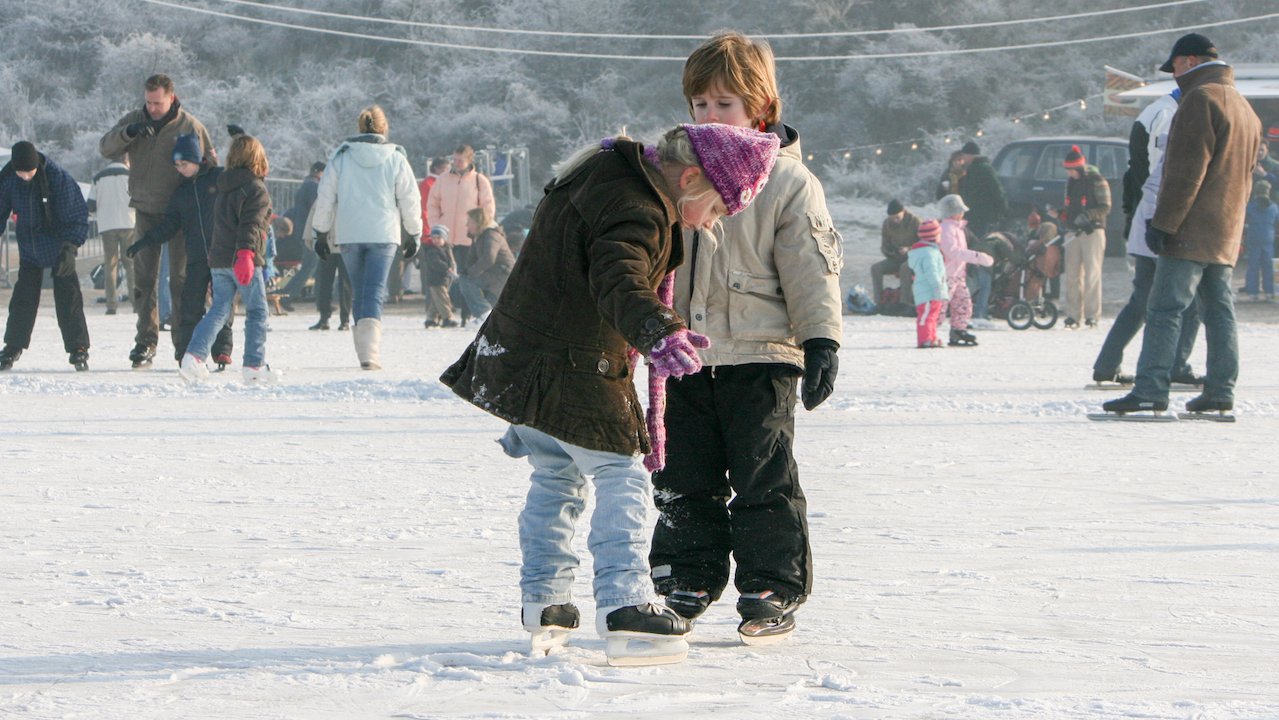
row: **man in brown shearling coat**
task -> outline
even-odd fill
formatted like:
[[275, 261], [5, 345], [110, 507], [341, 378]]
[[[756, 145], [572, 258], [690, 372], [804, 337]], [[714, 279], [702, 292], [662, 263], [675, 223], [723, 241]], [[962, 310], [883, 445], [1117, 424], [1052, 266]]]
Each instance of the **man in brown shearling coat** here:
[[1238, 350], [1230, 274], [1240, 252], [1245, 205], [1249, 196], [1261, 135], [1261, 124], [1255, 112], [1235, 88], [1232, 68], [1217, 59], [1217, 50], [1207, 38], [1194, 32], [1179, 39], [1161, 70], [1174, 73], [1183, 94], [1170, 130], [1157, 206], [1145, 239], [1158, 256], [1134, 390], [1127, 396], [1102, 405], [1109, 412], [1167, 409], [1171, 369], [1183, 311], [1199, 296], [1207, 342], [1207, 375], [1202, 394], [1186, 403], [1187, 412], [1231, 411], [1238, 368]]

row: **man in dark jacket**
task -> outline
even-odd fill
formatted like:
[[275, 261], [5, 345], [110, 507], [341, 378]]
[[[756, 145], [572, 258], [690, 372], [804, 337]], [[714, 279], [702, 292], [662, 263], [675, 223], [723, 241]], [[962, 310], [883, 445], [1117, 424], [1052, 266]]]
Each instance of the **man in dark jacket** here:
[[1090, 329], [1095, 328], [1102, 309], [1102, 270], [1105, 246], [1105, 228], [1112, 203], [1109, 184], [1096, 166], [1089, 165], [1079, 146], [1074, 145], [1062, 161], [1068, 177], [1064, 202], [1066, 246], [1065, 267], [1067, 306], [1066, 329], [1077, 329], [1081, 318]]
[[1162, 70], [1173, 73], [1183, 94], [1169, 131], [1162, 182], [1154, 214], [1146, 234], [1147, 245], [1158, 255], [1134, 389], [1129, 395], [1103, 404], [1107, 412], [1162, 411], [1167, 408], [1172, 367], [1183, 312], [1199, 297], [1207, 343], [1207, 374], [1202, 395], [1187, 402], [1186, 410], [1193, 413], [1232, 410], [1239, 359], [1230, 272], [1239, 255], [1246, 204], [1261, 140], [1261, 120], [1235, 88], [1232, 68], [1218, 60], [1218, 51], [1205, 36], [1191, 33], [1179, 38]]
[[968, 141], [961, 150], [966, 157], [966, 171], [960, 185], [959, 193], [969, 209], [964, 218], [968, 221], [968, 229], [979, 239], [983, 238], [988, 232], [999, 229], [999, 225], [1007, 217], [1009, 210], [1005, 193], [989, 158], [980, 154], [980, 149], [974, 141]]
[[319, 264], [319, 256], [305, 250], [304, 228], [318, 194], [318, 187], [326, 166], [324, 162], [317, 161], [310, 167], [310, 172], [299, 188], [292, 207], [287, 213], [294, 221], [294, 232], [291, 239], [298, 246], [304, 248], [301, 254], [301, 265], [282, 290], [283, 295], [282, 304], [285, 310], [293, 311], [292, 302], [304, 300], [304, 288], [315, 273]]
[[75, 261], [78, 249], [86, 240], [88, 228], [88, 210], [79, 186], [65, 170], [39, 152], [31, 142], [21, 141], [13, 146], [11, 161], [0, 170], [0, 221], [6, 224], [11, 213], [17, 213], [17, 241], [20, 259], [18, 280], [13, 289], [0, 359], [0, 370], [9, 370], [29, 344], [38, 309], [45, 268], [52, 269], [56, 315], [69, 361], [80, 371], [88, 369], [89, 337]]
[[[152, 227], [127, 249], [130, 259], [146, 248], [157, 247], [181, 232], [186, 246], [185, 280], [181, 299], [179, 320], [174, 329], [175, 360], [180, 361], [186, 350], [195, 327], [204, 315], [211, 281], [208, 253], [212, 240], [215, 201], [217, 196], [217, 179], [224, 170], [201, 157], [198, 138], [192, 133], [178, 137], [173, 149], [173, 159], [176, 169], [185, 178], [171, 196], [161, 221]], [[213, 361], [224, 367], [231, 362], [233, 339], [231, 323], [229, 319], [215, 340], [212, 351]]]
[[888, 204], [887, 215], [881, 226], [881, 249], [884, 259], [870, 266], [874, 291], [873, 299], [877, 303], [882, 303], [883, 279], [885, 275], [893, 275], [899, 279], [899, 289], [898, 302], [913, 309], [912, 274], [907, 261], [907, 252], [916, 241], [920, 219], [906, 210], [898, 200], [894, 199]]

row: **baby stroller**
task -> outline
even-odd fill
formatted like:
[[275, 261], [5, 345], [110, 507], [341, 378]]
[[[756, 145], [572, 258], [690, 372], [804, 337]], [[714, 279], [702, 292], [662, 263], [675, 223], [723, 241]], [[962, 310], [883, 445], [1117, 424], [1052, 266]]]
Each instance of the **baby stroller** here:
[[1011, 327], [1018, 330], [1025, 330], [1032, 326], [1042, 329], [1048, 329], [1054, 326], [1058, 318], [1058, 308], [1043, 296], [1046, 279], [1059, 275], [1061, 263], [1061, 250], [1058, 239], [1043, 245], [1036, 240], [1023, 241], [1011, 233], [998, 231], [988, 234], [977, 247], [992, 256], [995, 261], [992, 267], [992, 289], [990, 301], [990, 314], [995, 317], [1005, 318]]

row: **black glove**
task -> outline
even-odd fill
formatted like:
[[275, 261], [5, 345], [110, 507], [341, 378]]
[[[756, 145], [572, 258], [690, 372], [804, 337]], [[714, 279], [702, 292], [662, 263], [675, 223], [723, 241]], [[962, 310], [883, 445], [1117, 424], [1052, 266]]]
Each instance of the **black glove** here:
[[54, 275], [61, 275], [74, 274], [76, 269], [75, 260], [77, 253], [77, 246], [72, 243], [64, 242], [54, 269]]
[[144, 137], [154, 135], [155, 131], [151, 123], [144, 121], [140, 121], [129, 124], [125, 129], [125, 134], [129, 139], [134, 139], [140, 136]]
[[127, 257], [132, 258], [140, 251], [145, 248], [150, 246], [160, 244], [152, 240], [151, 234], [145, 234], [144, 236], [127, 247], [125, 251]]
[[1086, 234], [1090, 233], [1096, 230], [1097, 226], [1087, 214], [1082, 213], [1076, 217], [1073, 222], [1074, 227], [1080, 232]]
[[317, 232], [315, 233], [316, 237], [314, 248], [315, 252], [321, 261], [327, 261], [331, 253], [331, 249], [328, 243], [328, 232]]
[[401, 249], [403, 258], [407, 260], [411, 258], [416, 254], [418, 247], [418, 241], [410, 234], [402, 228], [401, 231]]
[[814, 338], [804, 342], [804, 369], [801, 396], [805, 409], [811, 411], [827, 399], [833, 391], [833, 387], [838, 371], [838, 359], [837, 352], [839, 345], [836, 341], [825, 338]]
[[1161, 255], [1169, 242], [1173, 239], [1174, 235], [1153, 226], [1150, 220], [1145, 221], [1146, 229], [1145, 240], [1148, 247], [1157, 255]]

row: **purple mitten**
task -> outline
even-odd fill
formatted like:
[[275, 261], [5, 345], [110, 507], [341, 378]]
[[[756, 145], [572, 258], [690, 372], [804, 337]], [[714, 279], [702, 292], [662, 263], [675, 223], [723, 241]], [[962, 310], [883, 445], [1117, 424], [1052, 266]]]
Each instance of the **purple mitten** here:
[[706, 336], [692, 332], [685, 328], [681, 328], [660, 339], [653, 347], [650, 353], [650, 361], [654, 370], [661, 376], [678, 377], [698, 372], [703, 366], [696, 350], [710, 348], [710, 341]]

